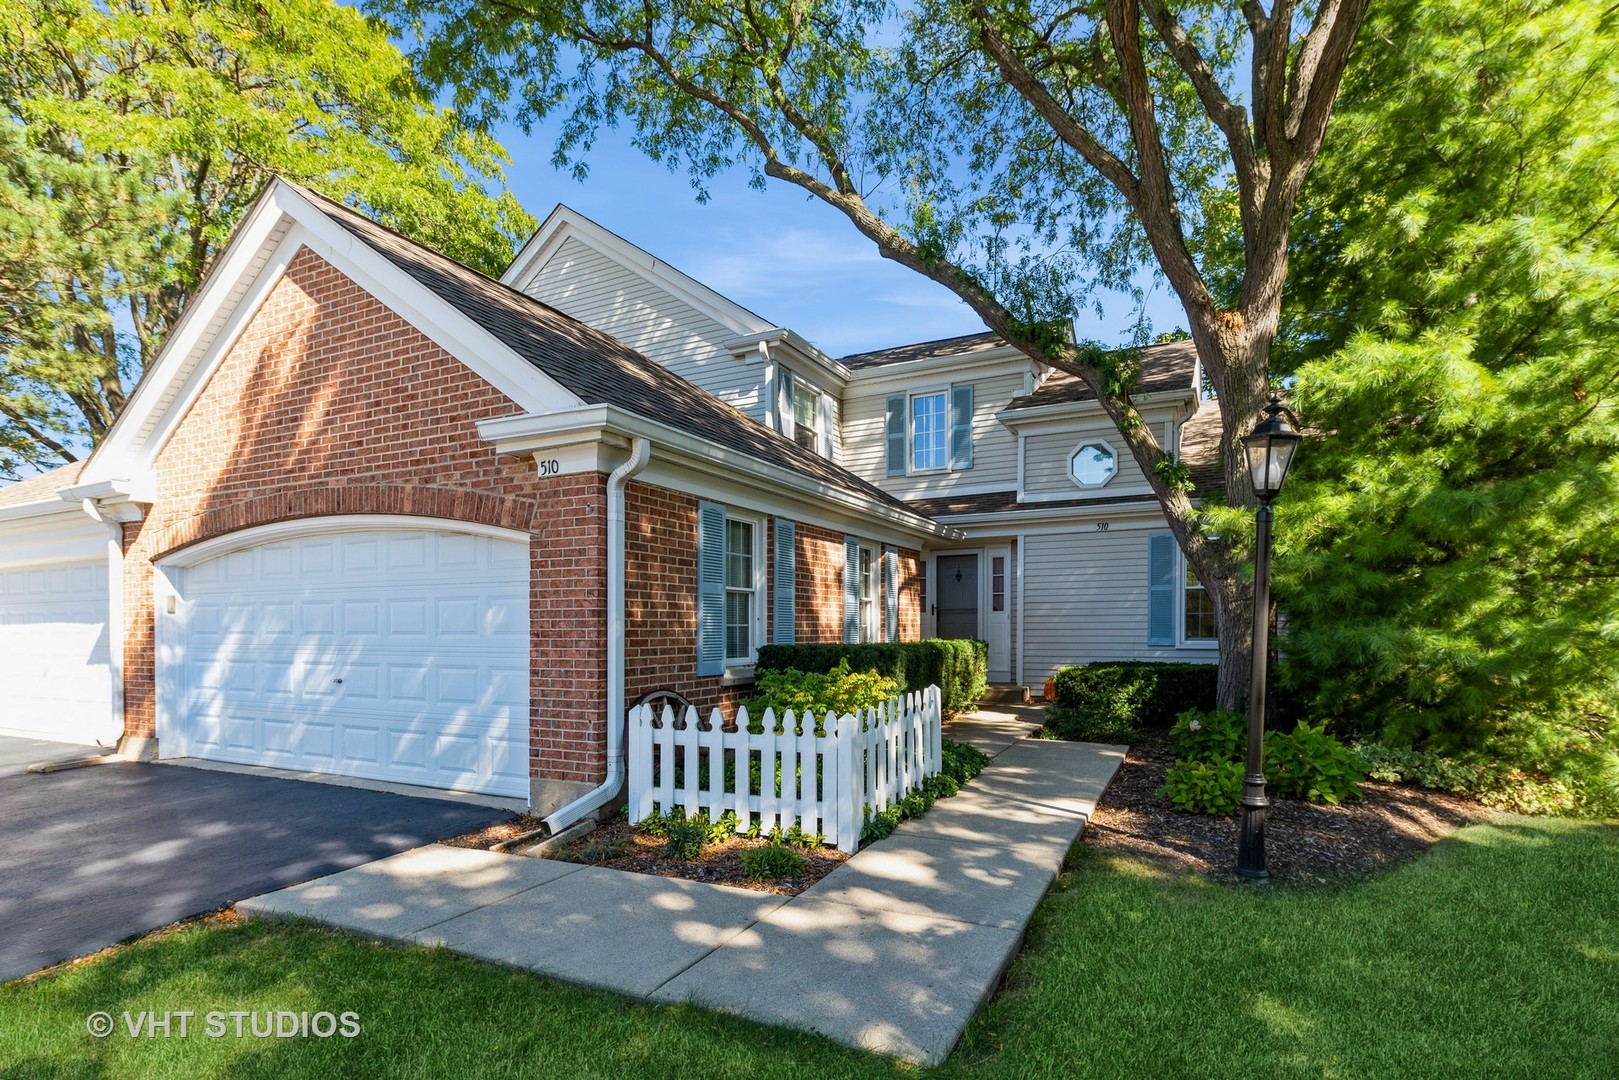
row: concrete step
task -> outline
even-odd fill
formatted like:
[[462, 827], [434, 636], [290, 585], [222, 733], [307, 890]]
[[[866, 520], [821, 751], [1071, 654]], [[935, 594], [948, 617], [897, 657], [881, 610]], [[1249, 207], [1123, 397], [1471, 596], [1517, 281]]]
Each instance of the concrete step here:
[[1025, 686], [1007, 683], [990, 684], [980, 703], [986, 705], [1003, 704], [1023, 704], [1028, 702], [1030, 697], [1029, 689]]

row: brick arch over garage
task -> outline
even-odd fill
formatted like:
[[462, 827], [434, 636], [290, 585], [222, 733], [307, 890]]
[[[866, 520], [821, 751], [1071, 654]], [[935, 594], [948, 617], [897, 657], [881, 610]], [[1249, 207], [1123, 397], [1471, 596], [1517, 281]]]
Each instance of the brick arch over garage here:
[[537, 525], [538, 501], [533, 499], [439, 487], [400, 485], [357, 485], [334, 488], [291, 490], [211, 508], [165, 526], [148, 540], [154, 562], [192, 545], [246, 529], [298, 519], [352, 515], [391, 515], [466, 522], [533, 533]]

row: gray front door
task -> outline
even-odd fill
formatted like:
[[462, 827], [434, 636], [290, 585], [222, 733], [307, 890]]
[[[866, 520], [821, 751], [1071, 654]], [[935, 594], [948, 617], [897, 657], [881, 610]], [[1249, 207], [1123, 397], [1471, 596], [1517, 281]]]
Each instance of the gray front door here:
[[939, 556], [936, 561], [937, 585], [937, 637], [945, 639], [969, 639], [979, 637], [979, 558], [977, 554]]

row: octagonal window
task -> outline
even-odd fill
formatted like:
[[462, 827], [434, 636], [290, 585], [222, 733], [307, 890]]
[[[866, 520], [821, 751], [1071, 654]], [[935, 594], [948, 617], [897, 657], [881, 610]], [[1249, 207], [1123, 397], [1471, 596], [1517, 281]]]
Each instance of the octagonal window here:
[[1105, 485], [1118, 471], [1118, 460], [1115, 451], [1105, 442], [1091, 441], [1082, 444], [1070, 459], [1070, 471], [1072, 479], [1081, 486], [1088, 487]]

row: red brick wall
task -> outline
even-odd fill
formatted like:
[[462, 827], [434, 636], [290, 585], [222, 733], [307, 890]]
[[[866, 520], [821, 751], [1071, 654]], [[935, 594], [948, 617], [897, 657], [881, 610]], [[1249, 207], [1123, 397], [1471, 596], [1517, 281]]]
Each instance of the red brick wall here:
[[[652, 690], [673, 689], [705, 709], [718, 705], [728, 711], [751, 687], [724, 687], [720, 678], [696, 676], [697, 620], [697, 499], [690, 495], [632, 481], [626, 489], [626, 700], [630, 703]], [[799, 643], [842, 641], [844, 535], [811, 524], [796, 522], [795, 632]], [[901, 638], [908, 641], [919, 637], [919, 554], [914, 551], [901, 551]], [[773, 592], [774, 519], [768, 519], [765, 548], [767, 568], [766, 608], [769, 627]]]
[[798, 548], [796, 566], [796, 637], [799, 642], [837, 642], [843, 639], [845, 551], [844, 534], [801, 522], [797, 527]]
[[471, 520], [530, 532], [532, 581], [531, 776], [593, 782], [605, 773], [604, 724], [605, 478], [598, 474], [538, 480], [529, 462], [500, 457], [476, 433], [477, 420], [517, 413], [519, 407], [307, 249], [298, 254], [162, 450], [157, 463], [158, 498], [146, 521], [126, 527], [126, 729], [130, 735], [154, 735], [151, 562], [181, 546], [240, 528], [288, 518], [341, 513], [397, 513]]
[[920, 552], [913, 549], [899, 548], [898, 552], [899, 576], [899, 619], [898, 636], [901, 641], [919, 640], [921, 636], [921, 615], [920, 596], [922, 581]]

